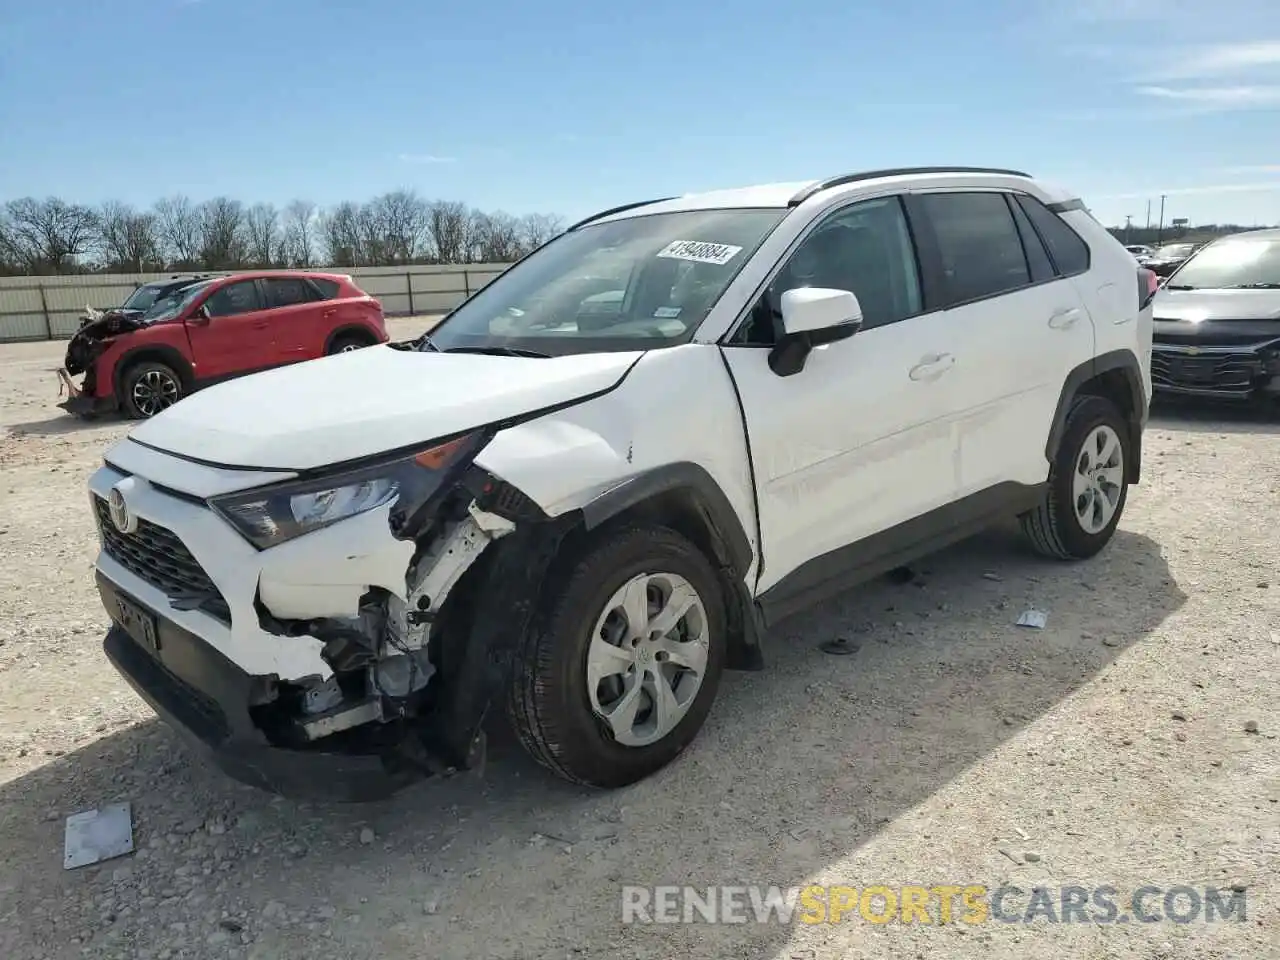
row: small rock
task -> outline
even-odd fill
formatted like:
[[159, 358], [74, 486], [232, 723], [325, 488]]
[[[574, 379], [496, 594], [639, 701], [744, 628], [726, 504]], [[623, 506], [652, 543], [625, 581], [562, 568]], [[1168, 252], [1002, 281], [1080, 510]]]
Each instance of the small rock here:
[[1041, 857], [1039, 853], [1032, 851], [1025, 851], [1023, 855], [1024, 860], [1029, 863], [1041, 862]]
[[1117, 638], [1107, 637], [1102, 639], [1102, 644], [1107, 647], [1115, 648], [1120, 646], [1121, 642]]
[[1245, 722], [1243, 730], [1247, 733], [1252, 734], [1259, 734], [1259, 726], [1257, 721], [1253, 720], [1250, 720]]
[[230, 933], [239, 933], [244, 929], [242, 923], [235, 919], [229, 918], [222, 918], [219, 922], [220, 928]]
[[372, 844], [375, 839], [375, 833], [370, 827], [365, 827], [360, 831], [359, 838], [360, 843], [366, 845]]
[[1188, 719], [1184, 713], [1175, 711], [1171, 714], [1171, 718], [1176, 721], [1184, 722]]
[[1270, 586], [1269, 582], [1264, 580], [1257, 583], [1257, 587], [1260, 589], [1266, 589]]
[[199, 830], [202, 825], [201, 819], [187, 819], [174, 828], [174, 833], [184, 836], [192, 834]]
[[439, 907], [439, 903], [438, 898], [433, 897], [424, 902], [423, 907], [423, 912], [427, 915], [434, 915], [438, 913]]
[[1186, 734], [1177, 731], [1174, 735], [1176, 741], [1181, 742], [1186, 742], [1187, 738]]
[[985, 572], [982, 578], [996, 582], [1002, 582], [1003, 578], [995, 572]]

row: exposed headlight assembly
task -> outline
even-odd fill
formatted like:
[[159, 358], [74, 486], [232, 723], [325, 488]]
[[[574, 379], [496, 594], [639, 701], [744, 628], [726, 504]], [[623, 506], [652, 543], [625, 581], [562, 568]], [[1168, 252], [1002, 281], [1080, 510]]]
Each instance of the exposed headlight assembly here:
[[351, 517], [388, 505], [402, 504], [407, 511], [417, 510], [436, 491], [452, 470], [475, 455], [483, 444], [483, 433], [475, 432], [395, 459], [383, 460], [316, 478], [308, 478], [211, 499], [210, 506], [259, 549], [267, 549]]

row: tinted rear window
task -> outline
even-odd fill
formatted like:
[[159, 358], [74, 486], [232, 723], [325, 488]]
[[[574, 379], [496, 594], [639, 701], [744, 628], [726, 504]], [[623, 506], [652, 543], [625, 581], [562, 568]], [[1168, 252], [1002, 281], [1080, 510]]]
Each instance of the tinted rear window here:
[[1059, 274], [1063, 276], [1073, 276], [1088, 271], [1090, 264], [1090, 250], [1085, 241], [1059, 216], [1051, 211], [1036, 199], [1021, 194], [1016, 200], [1026, 213], [1044, 242]]
[[311, 280], [312, 284], [319, 290], [324, 299], [332, 299], [337, 296], [340, 286], [338, 282], [330, 279], [312, 277]]
[[1011, 211], [1003, 194], [991, 192], [921, 194], [921, 206], [933, 225], [946, 279], [949, 306], [1018, 289], [1031, 283], [1027, 260]]

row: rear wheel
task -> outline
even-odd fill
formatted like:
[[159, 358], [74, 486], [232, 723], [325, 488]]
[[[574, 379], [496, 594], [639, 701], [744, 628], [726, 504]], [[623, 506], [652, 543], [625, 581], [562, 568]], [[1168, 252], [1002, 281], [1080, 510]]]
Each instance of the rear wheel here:
[[726, 623], [716, 573], [699, 550], [676, 532], [663, 528], [631, 527], [613, 531], [586, 548], [571, 566], [519, 653], [509, 704], [514, 727], [525, 748], [539, 762], [567, 780], [613, 789], [642, 780], [675, 759], [697, 735], [714, 700], [723, 666]]
[[133, 419], [147, 419], [156, 415], [179, 401], [185, 395], [181, 378], [170, 366], [154, 361], [144, 361], [129, 368], [122, 379], [122, 402], [126, 414]]
[[1040, 506], [1020, 517], [1023, 530], [1037, 553], [1059, 559], [1085, 559], [1098, 553], [1111, 539], [1120, 520], [1127, 497], [1130, 428], [1113, 402], [1098, 396], [1077, 397], [1069, 412], [1060, 446], [1050, 470], [1045, 498]]
[[335, 338], [330, 345], [327, 352], [329, 355], [355, 351], [372, 345], [373, 341], [368, 337], [357, 334], [344, 334]]

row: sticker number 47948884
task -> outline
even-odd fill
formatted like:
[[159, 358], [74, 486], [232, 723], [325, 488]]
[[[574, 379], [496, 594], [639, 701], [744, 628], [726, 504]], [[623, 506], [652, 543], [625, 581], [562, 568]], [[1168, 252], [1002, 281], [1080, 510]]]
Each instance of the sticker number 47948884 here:
[[718, 243], [680, 240], [671, 243], [657, 254], [658, 257], [722, 265], [728, 262], [741, 251], [743, 247]]

